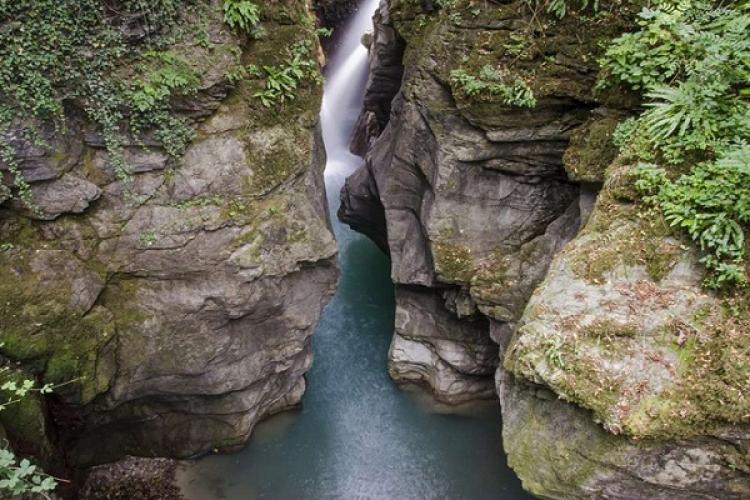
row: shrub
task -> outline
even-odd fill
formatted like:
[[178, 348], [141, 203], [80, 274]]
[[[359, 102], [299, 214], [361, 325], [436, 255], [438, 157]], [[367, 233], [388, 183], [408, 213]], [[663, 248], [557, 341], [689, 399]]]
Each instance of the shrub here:
[[499, 70], [489, 65], [484, 65], [477, 76], [471, 75], [463, 69], [452, 70], [450, 74], [450, 81], [454, 89], [469, 98], [491, 101], [497, 100], [506, 105], [512, 106], [533, 108], [536, 104], [536, 100], [531, 89], [523, 79], [511, 76], [508, 72]]
[[718, 288], [728, 285], [745, 283], [744, 269], [745, 245], [744, 228], [750, 223], [750, 146], [744, 146], [729, 153], [715, 161], [701, 162], [688, 173], [679, 177], [674, 181], [669, 180], [664, 169], [648, 164], [641, 164], [638, 169], [638, 180], [635, 186], [646, 196], [647, 201], [660, 207], [670, 225], [683, 229], [699, 245], [704, 254], [701, 261], [711, 273], [706, 282], [709, 287]]
[[745, 284], [745, 232], [750, 222], [750, 148], [747, 143], [750, 133], [750, 104], [746, 100], [750, 79], [750, 5], [746, 2], [723, 6], [702, 0], [663, 2], [660, 8], [643, 10], [640, 15], [639, 31], [626, 34], [614, 40], [601, 61], [605, 77], [599, 85], [624, 84], [645, 93], [645, 111], [635, 118], [622, 122], [615, 134], [615, 141], [625, 156], [640, 162], [637, 186], [647, 202], [659, 207], [672, 225], [685, 231], [703, 252], [702, 261], [709, 272], [705, 285], [715, 288]]
[[[31, 494], [39, 495], [49, 499], [47, 493], [53, 491], [57, 485], [55, 478], [46, 474], [27, 459], [18, 459], [6, 442], [5, 446], [0, 447], [0, 495], [4, 492], [9, 495], [17, 496]], [[0, 387], [0, 393], [5, 398], [0, 404], [0, 411], [6, 410], [9, 406], [19, 404], [32, 393], [47, 394], [53, 392], [53, 388], [50, 384], [39, 387], [30, 379], [16, 381], [7, 379]], [[0, 374], [6, 374], [10, 371], [6, 368], [0, 369]]]

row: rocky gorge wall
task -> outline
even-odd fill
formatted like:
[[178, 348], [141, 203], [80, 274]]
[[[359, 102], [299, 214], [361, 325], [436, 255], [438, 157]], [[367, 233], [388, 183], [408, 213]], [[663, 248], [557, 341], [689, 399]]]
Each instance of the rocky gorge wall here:
[[[351, 149], [367, 152], [365, 165], [346, 181], [339, 218], [369, 237], [390, 254], [397, 301], [396, 324], [389, 357], [389, 371], [394, 381], [427, 386], [439, 400], [451, 403], [499, 395], [503, 417], [503, 441], [509, 462], [530, 492], [544, 498], [746, 498], [750, 493], [750, 402], [748, 398], [748, 310], [701, 288], [703, 272], [692, 249], [674, 236], [662, 221], [644, 216], [633, 191], [633, 168], [610, 143], [615, 125], [638, 105], [638, 98], [623, 91], [595, 89], [601, 43], [631, 28], [638, 3], [603, 3], [599, 14], [554, 20], [529, 9], [527, 2], [444, 2], [382, 1], [370, 47], [371, 74], [364, 109]], [[471, 97], [451, 73], [454, 69], [478, 76], [488, 65], [498, 73], [524, 79], [535, 97], [534, 106], [511, 106], [496, 99]]]
[[[171, 103], [180, 116], [188, 117], [196, 136], [180, 159], [174, 160], [150, 137], [127, 139], [122, 150], [133, 175], [127, 182], [117, 177], [100, 132], [85, 117], [75, 101], [66, 104], [67, 121], [64, 136], [43, 127], [46, 148], [22, 141], [20, 131], [29, 124], [17, 122], [5, 138], [13, 145], [37, 212], [13, 199], [0, 205], [0, 331], [2, 360], [14, 376], [33, 378], [43, 383], [61, 384], [50, 397], [32, 399], [0, 415], [5, 432], [17, 449], [47, 458], [54, 471], [63, 465], [81, 467], [118, 459], [124, 455], [186, 457], [216, 449], [230, 449], [244, 443], [260, 418], [299, 404], [305, 388], [304, 374], [312, 362], [310, 337], [336, 284], [335, 243], [328, 224], [323, 183], [325, 156], [317, 124], [322, 87], [313, 81], [299, 86], [295, 100], [267, 108], [254, 95], [263, 81], [233, 79], [226, 76], [241, 64], [278, 65], [289, 56], [285, 51], [300, 41], [318, 47], [310, 22], [310, 4], [291, 0], [264, 5], [261, 37], [239, 35], [224, 23], [221, 1], [212, 1], [195, 24], [205, 28], [200, 39], [189, 38], [169, 47], [176, 57], [184, 59], [201, 78], [194, 93]], [[8, 166], [0, 161], [0, 172], [8, 173]]]

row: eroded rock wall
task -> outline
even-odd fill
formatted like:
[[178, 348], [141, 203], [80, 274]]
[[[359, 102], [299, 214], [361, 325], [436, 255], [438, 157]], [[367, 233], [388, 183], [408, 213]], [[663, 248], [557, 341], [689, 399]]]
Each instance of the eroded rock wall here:
[[[747, 319], [750, 315], [746, 299], [718, 297], [702, 288], [702, 270], [692, 249], [636, 200], [632, 165], [618, 155], [611, 140], [615, 126], [637, 106], [638, 98], [622, 91], [595, 90], [598, 70], [596, 62], [602, 43], [631, 27], [638, 3], [606, 3], [598, 14], [552, 19], [520, 2], [453, 2], [440, 9], [436, 3], [393, 0], [382, 4], [374, 37], [402, 39], [371, 52], [371, 65], [403, 52], [404, 76], [398, 93], [380, 92], [380, 108], [392, 110], [384, 129], [365, 111], [353, 148], [369, 145], [365, 165], [346, 181], [339, 218], [372, 238], [392, 256], [392, 276], [397, 288], [397, 316], [388, 369], [395, 381], [427, 385], [438, 399], [453, 403], [491, 395], [489, 375], [499, 360], [495, 381], [503, 412], [503, 441], [510, 463], [529, 491], [542, 498], [746, 498], [750, 493]], [[537, 100], [529, 109], [470, 96], [450, 72], [458, 68], [477, 76], [489, 65], [494, 71], [524, 78]], [[378, 94], [374, 81], [369, 94]]]
[[[573, 40], [561, 37], [548, 43], [550, 49], [560, 53], [560, 61], [545, 70], [546, 79], [536, 87], [539, 104], [530, 111], [491, 103], [475, 103], [461, 97], [451, 85], [450, 71], [466, 64], [476, 67], [496, 62], [489, 48], [503, 47], [515, 29], [524, 24], [522, 5], [489, 6], [476, 16], [457, 18], [426, 5], [396, 1], [381, 4], [371, 54], [372, 75], [385, 74], [390, 78], [371, 78], [367, 94], [372, 99], [361, 118], [353, 146], [371, 143], [364, 167], [350, 178], [342, 194], [341, 219], [371, 237], [392, 256], [392, 277], [398, 288], [423, 287], [445, 303], [439, 313], [474, 325], [464, 339], [464, 348], [450, 356], [427, 339], [430, 329], [406, 335], [397, 324], [391, 356], [390, 372], [397, 380], [426, 382], [441, 399], [454, 402], [490, 395], [492, 364], [486, 357], [490, 344], [490, 323], [498, 323], [494, 330], [511, 332], [536, 284], [540, 282], [555, 251], [574, 235], [580, 219], [580, 186], [566, 177], [562, 157], [573, 130], [587, 119], [594, 105], [590, 90], [595, 74], [595, 68], [571, 68], [564, 56], [573, 49]], [[400, 314], [424, 316], [425, 308], [397, 298]], [[397, 57], [404, 59], [405, 73], [398, 94], [393, 84]], [[444, 366], [459, 366], [447, 384]], [[431, 353], [432, 368], [426, 367], [424, 349]], [[389, 121], [381, 121], [386, 110], [390, 110]], [[433, 323], [446, 321], [432, 313]]]
[[335, 245], [327, 220], [323, 180], [325, 157], [316, 123], [322, 88], [312, 83], [299, 86], [297, 98], [279, 107], [265, 107], [253, 95], [263, 83], [251, 80], [234, 84], [225, 76], [240, 63], [279, 64], [289, 56], [284, 51], [303, 39], [317, 47], [317, 41], [297, 24], [309, 15], [307, 2], [289, 1], [264, 7], [264, 37], [253, 40], [239, 36], [224, 24], [221, 2], [212, 2], [203, 19], [209, 41], [187, 41], [171, 49], [202, 77], [197, 93], [173, 105], [191, 119], [197, 135], [180, 160], [172, 161], [154, 141], [127, 140], [123, 156], [132, 169], [131, 181], [118, 180], [99, 133], [70, 102], [65, 136], [48, 135], [48, 149], [16, 141], [14, 146], [38, 212], [30, 211], [12, 199], [0, 207], [0, 309], [3, 357], [42, 382], [63, 383], [31, 419], [3, 417], [10, 438], [34, 448], [46, 436], [48, 444], [65, 451], [68, 463], [79, 467], [113, 460], [125, 455], [187, 457], [217, 448], [225, 449], [244, 444], [258, 419], [298, 404], [306, 387], [303, 376], [311, 364], [310, 336], [336, 284]]

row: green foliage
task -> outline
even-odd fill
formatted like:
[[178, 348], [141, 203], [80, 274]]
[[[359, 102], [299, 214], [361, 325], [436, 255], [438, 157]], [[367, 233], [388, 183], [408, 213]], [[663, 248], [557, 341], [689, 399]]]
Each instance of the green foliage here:
[[[167, 102], [174, 93], [185, 90], [185, 83], [167, 70], [159, 70], [151, 77], [139, 82], [129, 82], [117, 73], [119, 67], [133, 58], [134, 51], [128, 44], [120, 25], [134, 19], [140, 22], [147, 36], [145, 46], [158, 44], [158, 35], [176, 25], [181, 11], [190, 0], [124, 0], [115, 11], [105, 0], [20, 0], [0, 3], [0, 137], [5, 137], [0, 146], [0, 155], [12, 174], [15, 194], [27, 205], [31, 205], [30, 191], [20, 172], [15, 156], [16, 145], [25, 141], [45, 147], [33, 123], [51, 123], [59, 133], [65, 126], [65, 102], [79, 102], [90, 119], [99, 127], [118, 178], [126, 182], [129, 178], [129, 168], [123, 158], [122, 148], [123, 118], [132, 114], [131, 127], [135, 135], [150, 127], [156, 127], [155, 135], [171, 155], [179, 155], [189, 134], [186, 123], [169, 112]], [[8, 134], [20, 126], [22, 136], [10, 141]]]
[[645, 110], [641, 115], [621, 123], [613, 138], [624, 155], [640, 163], [637, 186], [647, 202], [657, 205], [672, 225], [685, 231], [700, 247], [704, 255], [702, 260], [709, 272], [705, 285], [715, 288], [746, 283], [744, 233], [750, 223], [750, 175], [750, 149], [747, 144], [750, 133], [750, 104], [746, 99], [750, 78], [750, 6], [747, 2], [724, 6], [703, 0], [683, 0], [676, 2], [663, 2], [661, 8], [642, 10], [639, 31], [623, 35], [613, 42], [601, 62], [606, 78], [600, 85], [624, 84], [643, 92], [646, 99]]
[[224, 12], [224, 20], [227, 25], [234, 29], [249, 32], [260, 22], [260, 8], [249, 0], [224, 0], [223, 8]]
[[[542, 6], [546, 12], [553, 15], [559, 19], [565, 17], [569, 9], [568, 0], [534, 0], [534, 4], [537, 6]], [[586, 9], [589, 5], [593, 5], [594, 10], [598, 10], [599, 6], [599, 0], [594, 0], [592, 3], [591, 0], [576, 0], [576, 7], [581, 10]]]
[[651, 89], [671, 82], [694, 78], [709, 82], [713, 77], [725, 83], [748, 81], [750, 62], [748, 58], [750, 39], [747, 35], [750, 25], [747, 3], [743, 6], [713, 8], [713, 2], [702, 0], [682, 0], [670, 8], [670, 2], [662, 2], [665, 6], [656, 10], [643, 9], [638, 22], [640, 30], [620, 36], [608, 48], [601, 62], [611, 81], [623, 82], [635, 89]]
[[50, 498], [45, 493], [54, 491], [57, 486], [56, 480], [52, 477], [45, 474], [34, 465], [27, 459], [21, 459], [20, 462], [13, 452], [6, 447], [0, 450], [0, 491], [3, 491], [11, 495], [18, 496], [26, 494], [35, 494]]
[[193, 132], [185, 118], [171, 114], [170, 99], [177, 95], [185, 95], [193, 93], [200, 79], [189, 64], [168, 52], [156, 52], [152, 51], [145, 54], [147, 60], [156, 61], [158, 67], [143, 78], [130, 81], [125, 92], [126, 99], [132, 111], [130, 122], [131, 132], [137, 135], [147, 129], [153, 129], [156, 137], [170, 156], [177, 157], [181, 155], [193, 137]]
[[238, 65], [233, 68], [225, 75], [227, 79], [230, 83], [235, 84], [248, 78], [252, 76], [255, 77], [262, 77], [263, 73], [254, 63], [249, 65]]
[[[46, 474], [27, 459], [19, 460], [6, 443], [0, 450], [0, 493], [17, 496], [28, 494], [35, 494], [49, 499], [47, 494], [56, 488], [57, 482], [53, 477]], [[53, 392], [53, 387], [50, 383], [38, 388], [33, 380], [23, 379], [25, 380], [8, 380], [0, 386], [0, 393], [4, 399], [0, 403], [0, 411], [6, 410], [9, 406], [17, 404], [32, 393], [47, 394]], [[1, 368], [0, 374], [8, 373], [8, 368]]]
[[165, 63], [165, 64], [149, 74], [143, 79], [138, 79], [130, 82], [127, 96], [134, 111], [145, 113], [157, 109], [163, 105], [167, 99], [175, 93], [190, 90], [198, 81], [198, 77], [188, 64], [170, 53], [159, 53], [151, 51], [144, 56], [157, 59]]
[[266, 81], [264, 90], [253, 95], [259, 99], [265, 107], [270, 107], [277, 103], [281, 103], [295, 98], [297, 89], [303, 80], [312, 80], [319, 84], [320, 78], [317, 62], [311, 57], [312, 49], [309, 40], [295, 44], [291, 49], [289, 56], [282, 66], [263, 66]]
[[491, 101], [498, 100], [504, 104], [510, 106], [525, 107], [532, 108], [536, 106], [536, 100], [531, 89], [523, 79], [514, 76], [485, 64], [480, 71], [479, 76], [471, 75], [463, 69], [452, 70], [450, 74], [450, 81], [455, 90], [459, 91], [468, 98]]
[[646, 196], [647, 201], [660, 207], [670, 225], [681, 228], [699, 245], [705, 256], [700, 260], [711, 273], [705, 284], [712, 288], [745, 283], [744, 267], [745, 247], [744, 227], [750, 224], [750, 146], [745, 146], [731, 152], [715, 161], [701, 162], [688, 173], [671, 182], [664, 169], [648, 164], [641, 164], [638, 169], [638, 179], [635, 186]]

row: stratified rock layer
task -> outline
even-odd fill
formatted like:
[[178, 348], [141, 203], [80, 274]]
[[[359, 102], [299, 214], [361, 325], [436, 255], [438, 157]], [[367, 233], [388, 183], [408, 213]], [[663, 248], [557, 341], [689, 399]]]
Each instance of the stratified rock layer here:
[[[207, 31], [211, 43], [186, 42], [172, 49], [203, 77], [196, 94], [174, 106], [193, 120], [197, 136], [179, 161], [171, 160], [155, 143], [125, 140], [124, 157], [133, 169], [130, 183], [118, 181], [98, 132], [72, 109], [65, 137], [49, 139], [50, 151], [26, 144], [15, 144], [23, 175], [29, 181], [37, 211], [29, 211], [13, 200], [2, 207], [0, 225], [4, 246], [0, 256], [0, 316], [2, 320], [2, 354], [45, 382], [66, 384], [56, 390], [52, 404], [42, 411], [48, 432], [66, 453], [68, 463], [79, 467], [116, 459], [125, 454], [182, 457], [243, 444], [260, 418], [298, 404], [306, 386], [303, 375], [311, 365], [310, 337], [336, 282], [335, 243], [328, 226], [322, 175], [325, 161], [317, 126], [320, 85], [301, 85], [295, 102], [267, 110], [253, 95], [264, 82], [250, 80], [232, 86], [225, 75], [239, 63], [280, 64], [288, 57], [287, 49], [300, 40], [316, 43], [308, 31], [289, 21], [307, 17], [305, 1], [264, 9], [267, 37], [253, 41], [241, 40], [224, 25], [220, 1], [212, 3]], [[2, 418], [11, 439], [30, 435], [23, 418]]]
[[[539, 20], [523, 2], [454, 2], [441, 10], [431, 2], [383, 1], [373, 40], [389, 41], [371, 49], [371, 72], [376, 74], [403, 52], [404, 75], [400, 90], [372, 79], [368, 88], [369, 108], [361, 117], [353, 145], [355, 152], [369, 147], [365, 165], [346, 181], [339, 218], [370, 237], [390, 255], [398, 305], [388, 371], [397, 382], [427, 385], [439, 400], [455, 403], [489, 395], [489, 377], [498, 347], [501, 363], [494, 377], [503, 412], [503, 440], [509, 462], [530, 492], [542, 498], [747, 498], [750, 494], [750, 343], [750, 301], [742, 294], [725, 299], [704, 291], [698, 257], [656, 216], [635, 201], [633, 169], [610, 142], [615, 126], [638, 103], [634, 96], [610, 91], [594, 92], [601, 43], [630, 28], [637, 5], [605, 3], [597, 16]], [[471, 96], [449, 72], [458, 68], [477, 76], [487, 69], [527, 81], [537, 101], [530, 110], [506, 105], [491, 96]], [[392, 110], [384, 129], [374, 110]]]
[[[561, 159], [573, 128], [589, 116], [585, 83], [570, 84], [563, 64], [538, 93], [539, 105], [531, 111], [491, 103], [478, 105], [463, 100], [451, 86], [450, 71], [464, 63], [464, 56], [482, 58], [476, 45], [508, 34], [516, 21], [508, 19], [490, 27], [482, 16], [454, 23], [446, 14], [421, 10], [404, 2], [381, 3], [371, 50], [371, 75], [385, 75], [370, 80], [354, 148], [372, 144], [364, 167], [346, 181], [339, 218], [370, 237], [392, 256], [392, 277], [398, 289], [421, 287], [444, 303], [438, 313], [435, 306], [430, 307], [435, 323], [461, 324], [460, 318], [470, 319], [472, 328], [452, 331], [454, 341], [463, 342], [464, 348], [449, 352], [437, 346], [445, 335], [436, 328], [421, 328], [419, 349], [414, 343], [414, 332], [406, 333], [397, 325], [391, 353], [390, 374], [397, 380], [427, 383], [439, 399], [450, 402], [490, 396], [492, 358], [486, 357], [491, 345], [489, 324], [485, 316], [512, 329], [536, 284], [542, 279], [553, 253], [576, 233], [579, 219], [579, 186], [568, 181]], [[408, 293], [397, 293], [398, 312], [404, 317], [425, 315], [425, 307], [404, 299]], [[404, 57], [405, 73], [399, 93], [393, 83], [401, 67], [396, 61]], [[435, 342], [423, 341], [429, 335], [436, 335]], [[382, 121], [390, 109], [390, 121]]]

